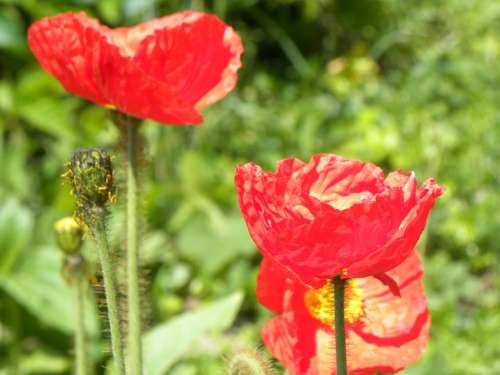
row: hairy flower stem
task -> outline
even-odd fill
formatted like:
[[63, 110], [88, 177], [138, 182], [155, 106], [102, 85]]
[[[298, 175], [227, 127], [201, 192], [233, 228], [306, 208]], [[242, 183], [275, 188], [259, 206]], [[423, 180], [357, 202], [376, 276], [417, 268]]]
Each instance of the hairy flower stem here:
[[138, 153], [139, 143], [138, 136], [139, 124], [133, 123], [129, 119], [127, 125], [127, 263], [128, 307], [128, 322], [129, 326], [128, 335], [128, 373], [136, 375], [142, 375], [142, 370], [141, 320], [140, 305], [139, 276], [139, 252], [138, 229]]
[[76, 375], [87, 375], [88, 367], [88, 362], [86, 346], [86, 340], [84, 312], [85, 304], [85, 285], [86, 287], [85, 279], [82, 275], [78, 275], [73, 286], [75, 294], [76, 316], [75, 346], [76, 356], [76, 360], [75, 371]]
[[122, 343], [122, 337], [120, 327], [120, 323], [119, 308], [111, 256], [110, 248], [107, 236], [106, 225], [106, 213], [99, 215], [95, 215], [95, 219], [90, 227], [97, 246], [102, 272], [104, 282], [105, 292], [111, 336], [111, 343], [115, 369], [115, 375], [125, 375], [124, 353]]
[[347, 375], [346, 345], [345, 329], [344, 306], [344, 302], [345, 280], [338, 276], [332, 279], [334, 286], [335, 321], [334, 326], [336, 341], [336, 361], [337, 375]]

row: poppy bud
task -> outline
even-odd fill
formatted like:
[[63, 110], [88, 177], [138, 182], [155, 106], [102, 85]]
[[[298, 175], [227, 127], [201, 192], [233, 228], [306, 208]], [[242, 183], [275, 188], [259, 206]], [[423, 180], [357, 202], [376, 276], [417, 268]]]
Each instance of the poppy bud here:
[[72, 186], [72, 192], [76, 199], [76, 219], [87, 223], [95, 215], [107, 215], [107, 204], [115, 201], [113, 181], [113, 173], [111, 159], [105, 150], [101, 148], [87, 148], [77, 150], [71, 159], [67, 164], [68, 169], [64, 176], [68, 178]]
[[226, 361], [226, 374], [231, 375], [241, 374], [256, 375], [275, 375], [277, 374], [270, 361], [260, 349], [243, 349], [235, 352], [228, 357]]
[[64, 253], [69, 254], [74, 254], [79, 252], [82, 244], [83, 231], [81, 226], [71, 217], [67, 217], [57, 221], [54, 226], [54, 230], [57, 243], [59, 247]]

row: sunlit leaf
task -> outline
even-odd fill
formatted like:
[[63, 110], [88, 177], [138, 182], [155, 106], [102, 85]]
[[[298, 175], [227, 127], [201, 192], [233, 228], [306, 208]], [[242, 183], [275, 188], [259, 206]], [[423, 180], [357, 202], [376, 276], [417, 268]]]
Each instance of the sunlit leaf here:
[[11, 198], [5, 201], [0, 207], [0, 279], [3, 275], [7, 276], [12, 271], [21, 252], [29, 242], [32, 234], [34, 221], [32, 213], [25, 206], [20, 205], [18, 201]]
[[232, 260], [240, 256], [252, 254], [255, 248], [251, 241], [245, 224], [240, 215], [235, 212], [223, 218], [221, 225], [216, 225], [205, 216], [200, 215], [187, 222], [184, 227], [180, 232], [178, 244], [180, 253], [199, 264], [203, 271], [211, 274], [218, 271], [222, 267]]
[[144, 342], [145, 373], [149, 375], [161, 375], [165, 373], [171, 365], [181, 358], [184, 353], [190, 349], [191, 345], [199, 338], [212, 332], [220, 332], [230, 327], [240, 307], [243, 296], [240, 291], [229, 296], [184, 314], [158, 326], [145, 335]]
[[[62, 256], [56, 249], [49, 247], [33, 248], [32, 253], [24, 259], [24, 263], [14, 272], [7, 276], [0, 279], [0, 286], [13, 298], [29, 310], [35, 316], [44, 323], [63, 332], [74, 333], [74, 324], [76, 316], [73, 292], [63, 280], [61, 274]], [[91, 335], [95, 335], [98, 329], [95, 308], [88, 298], [85, 311], [87, 329]]]
[[5, 49], [14, 52], [22, 52], [26, 50], [26, 42], [24, 28], [21, 17], [16, 13], [12, 12], [8, 12], [4, 9], [0, 15], [0, 49]]

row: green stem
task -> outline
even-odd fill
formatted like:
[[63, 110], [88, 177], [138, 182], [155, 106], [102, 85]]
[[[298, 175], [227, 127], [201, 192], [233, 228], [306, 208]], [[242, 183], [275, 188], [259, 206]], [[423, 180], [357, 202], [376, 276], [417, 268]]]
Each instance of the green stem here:
[[76, 307], [76, 327], [75, 338], [76, 360], [76, 375], [86, 375], [88, 367], [87, 359], [85, 326], [84, 319], [85, 297], [85, 278], [79, 275], [76, 279], [74, 287], [75, 291]]
[[127, 125], [127, 261], [128, 295], [128, 322], [129, 326], [128, 337], [128, 373], [138, 375], [142, 374], [142, 356], [141, 333], [140, 295], [139, 286], [139, 266], [138, 231], [138, 203], [137, 199], [138, 191], [138, 136], [139, 125], [128, 120]]
[[347, 375], [346, 345], [345, 332], [344, 303], [344, 297], [345, 281], [339, 275], [332, 280], [334, 287], [335, 320], [335, 324], [336, 350], [336, 357], [337, 375]]
[[6, 312], [7, 310], [7, 325], [10, 329], [13, 335], [12, 338], [7, 346], [8, 356], [7, 373], [14, 375], [20, 375], [20, 371], [19, 366], [21, 354], [20, 341], [20, 334], [22, 326], [20, 315], [20, 309], [15, 300], [8, 298], [3, 298], [3, 302], [7, 304]]
[[105, 216], [97, 214], [91, 228], [98, 250], [101, 266], [104, 283], [105, 292], [111, 336], [111, 343], [115, 369], [115, 375], [125, 375], [124, 355], [123, 351], [118, 300], [114, 278], [115, 270], [113, 270], [110, 248], [107, 236]]

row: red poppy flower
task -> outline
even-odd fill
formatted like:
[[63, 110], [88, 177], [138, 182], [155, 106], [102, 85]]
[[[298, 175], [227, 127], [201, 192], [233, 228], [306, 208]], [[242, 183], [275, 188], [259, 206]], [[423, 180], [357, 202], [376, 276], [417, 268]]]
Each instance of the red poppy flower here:
[[[374, 277], [347, 280], [345, 292], [346, 342], [348, 374], [366, 375], [378, 372], [393, 373], [401, 370], [417, 360], [422, 354], [427, 344], [430, 322], [425, 295], [422, 286], [422, 267], [417, 253], [413, 251], [411, 255], [397, 267], [387, 273], [387, 277], [393, 280], [395, 288], [391, 289]], [[336, 373], [335, 344], [335, 335], [332, 327], [334, 319], [334, 308], [333, 287], [329, 281], [319, 289], [309, 288], [279, 267], [271, 260], [264, 258], [259, 272], [257, 284], [257, 296], [260, 303], [279, 314], [267, 323], [262, 332], [263, 341], [274, 356], [294, 375], [331, 375]]]
[[88, 17], [83, 13], [66, 13], [42, 19], [32, 24], [28, 32], [28, 44], [43, 68], [58, 79], [67, 90], [98, 104], [115, 108], [125, 113], [142, 118], [149, 118], [163, 123], [178, 124], [199, 124], [202, 120], [199, 110], [221, 99], [235, 87], [243, 47], [240, 38], [236, 32], [215, 16], [197, 12], [185, 11], [130, 27], [111, 29]]
[[262, 253], [313, 287], [316, 278], [324, 280], [339, 274], [346, 278], [376, 275], [390, 270], [407, 258], [413, 249], [425, 225], [427, 217], [437, 197], [443, 193], [443, 188], [436, 184], [433, 179], [427, 179], [419, 189], [413, 173], [392, 172], [385, 178], [382, 170], [375, 165], [355, 160], [348, 160], [332, 154], [320, 154], [313, 157], [308, 164], [293, 158], [278, 162], [276, 173], [263, 172], [257, 164], [249, 163], [237, 167], [235, 178], [240, 207], [251, 235]]

